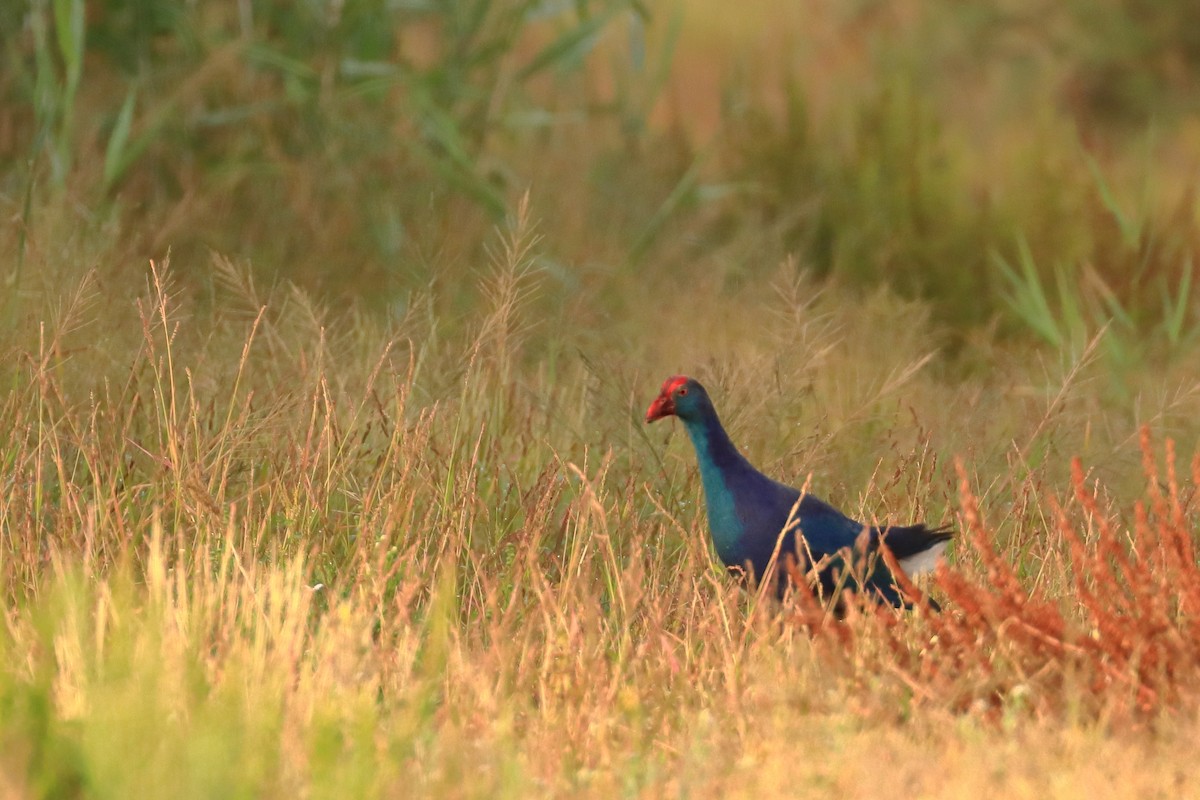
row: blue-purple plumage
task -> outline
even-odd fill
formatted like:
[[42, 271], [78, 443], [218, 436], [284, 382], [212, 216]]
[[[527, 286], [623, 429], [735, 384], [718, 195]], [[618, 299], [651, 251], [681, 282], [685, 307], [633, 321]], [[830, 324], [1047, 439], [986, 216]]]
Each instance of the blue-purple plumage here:
[[[879, 599], [897, 606], [905, 605], [885, 564], [876, 555], [882, 537], [907, 573], [932, 564], [953, 535], [945, 528], [931, 529], [922, 524], [889, 527], [885, 530], [862, 525], [818, 498], [768, 478], [752, 466], [730, 441], [704, 388], [693, 379], [679, 376], [668, 379], [647, 413], [648, 422], [673, 414], [683, 422], [697, 453], [713, 544], [722, 562], [731, 569], [749, 570], [756, 579], [765, 575], [778, 543], [777, 565], [792, 556], [804, 572], [814, 562], [825, 564], [818, 577], [825, 593], [832, 593], [846, 568], [845, 553], [853, 552], [861, 586]], [[773, 578], [781, 595], [787, 586], [783, 572]], [[850, 586], [856, 583], [852, 575], [847, 575]]]

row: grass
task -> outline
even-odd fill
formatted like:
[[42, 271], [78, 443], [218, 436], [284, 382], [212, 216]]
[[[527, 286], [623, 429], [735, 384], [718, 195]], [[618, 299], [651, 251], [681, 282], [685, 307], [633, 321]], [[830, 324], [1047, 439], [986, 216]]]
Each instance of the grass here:
[[[0, 796], [872, 796], [1185, 796], [1200, 782], [1195, 763], [1197, 409], [1194, 198], [1186, 187], [1192, 89], [1171, 77], [1193, 57], [1185, 26], [1119, 2], [1061, 7], [1036, 31], [1020, 24], [1032, 1], [995, 21], [932, 0], [873, 11], [854, 3], [788, 12], [754, 50], [756, 6], [730, 25], [701, 0], [668, 15], [610, 3], [538, 16], [538, 4], [431, 5], [423, 12], [376, 3], [346, 4], [343, 17], [278, 19], [258, 3], [148, 16], [105, 3], [60, 35], [81, 4], [31, 4], [6, 31], [0, 129], [0, 279], [5, 287], [0, 347]], [[800, 600], [782, 611], [738, 589], [712, 562], [694, 457], [678, 426], [641, 423], [663, 377], [683, 370], [708, 385], [734, 438], [755, 463], [867, 520], [951, 522], [960, 532], [947, 566], [919, 586], [947, 608], [941, 616], [853, 607], [843, 622]], [[1113, 64], [1131, 65], [1139, 80], [1098, 93]]]

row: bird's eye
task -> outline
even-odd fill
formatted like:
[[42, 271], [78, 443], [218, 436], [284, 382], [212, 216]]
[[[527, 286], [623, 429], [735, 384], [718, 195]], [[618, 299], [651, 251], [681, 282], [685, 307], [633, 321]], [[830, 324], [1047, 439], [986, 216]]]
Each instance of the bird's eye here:
[[687, 395], [688, 391], [687, 387], [682, 387], [677, 390], [677, 395], [681, 397]]

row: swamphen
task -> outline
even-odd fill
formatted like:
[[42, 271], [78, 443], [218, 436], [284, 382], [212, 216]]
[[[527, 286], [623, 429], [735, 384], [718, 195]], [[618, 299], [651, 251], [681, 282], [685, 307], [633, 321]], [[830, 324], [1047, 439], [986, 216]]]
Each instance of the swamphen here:
[[[711, 534], [718, 556], [731, 571], [750, 570], [753, 578], [763, 579], [778, 542], [777, 566], [794, 557], [802, 573], [808, 572], [814, 560], [820, 568], [819, 577], [823, 595], [832, 596], [839, 582], [839, 571], [846, 571], [845, 550], [853, 552], [862, 586], [850, 574], [845, 585], [867, 591], [877, 599], [901, 608], [907, 606], [882, 558], [876, 556], [882, 537], [907, 575], [931, 570], [953, 534], [946, 528], [931, 529], [922, 524], [881, 529], [862, 525], [819, 499], [768, 478], [752, 466], [730, 440], [703, 385], [685, 375], [668, 378], [645, 416], [648, 423], [672, 415], [682, 420], [696, 451], [705, 495]], [[788, 583], [785, 570], [779, 569], [775, 577], [777, 595], [782, 597]], [[797, 531], [805, 541], [797, 547]], [[855, 548], [864, 543], [866, 552]]]

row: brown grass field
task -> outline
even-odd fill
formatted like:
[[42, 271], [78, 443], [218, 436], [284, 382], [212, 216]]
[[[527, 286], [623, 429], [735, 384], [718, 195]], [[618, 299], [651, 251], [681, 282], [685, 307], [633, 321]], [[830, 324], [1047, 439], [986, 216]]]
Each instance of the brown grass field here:
[[[980, 9], [940, 0], [774, 4], [476, 3], [171, 4], [45, 0], [0, 13], [0, 383], [0, 797], [482, 797], [1180, 798], [1200, 795], [1200, 566], [1196, 553], [1200, 475], [1200, 318], [1192, 266], [1199, 252], [1200, 17], [1183, 4], [1011, 0]], [[862, 520], [949, 523], [959, 532], [937, 573], [904, 590], [934, 596], [945, 610], [900, 612], [849, 599], [844, 619], [800, 590], [784, 605], [739, 587], [714, 561], [693, 452], [677, 423], [642, 424], [662, 378], [683, 371], [705, 381], [733, 438], [766, 473], [812, 490]]]

